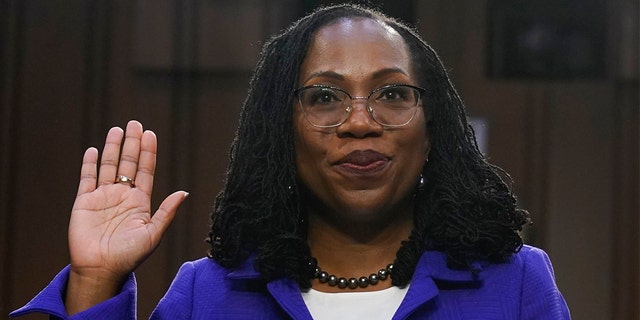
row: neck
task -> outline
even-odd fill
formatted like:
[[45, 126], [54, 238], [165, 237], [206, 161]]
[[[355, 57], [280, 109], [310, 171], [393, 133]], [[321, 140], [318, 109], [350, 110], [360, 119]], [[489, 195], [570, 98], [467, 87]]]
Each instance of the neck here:
[[[308, 240], [312, 255], [316, 258], [320, 267], [329, 273], [344, 278], [367, 276], [394, 262], [402, 241], [407, 240], [413, 228], [412, 214], [410, 210], [401, 210], [401, 214], [391, 216], [383, 221], [369, 222], [346, 222], [335, 223], [325, 215], [321, 215], [310, 212], [309, 217], [309, 227]], [[327, 292], [345, 292], [337, 288], [332, 288], [315, 280], [311, 283], [314, 289]], [[391, 280], [387, 280], [376, 285], [363, 289], [358, 287], [358, 291], [371, 291], [380, 290], [391, 286]]]

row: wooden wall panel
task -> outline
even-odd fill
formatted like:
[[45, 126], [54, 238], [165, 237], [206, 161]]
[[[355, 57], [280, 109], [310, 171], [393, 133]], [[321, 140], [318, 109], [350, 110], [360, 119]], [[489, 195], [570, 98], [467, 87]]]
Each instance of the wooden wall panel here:
[[19, 35], [24, 43], [17, 83], [14, 89], [18, 98], [9, 106], [15, 113], [16, 127], [11, 133], [11, 139], [15, 141], [10, 152], [15, 159], [10, 168], [15, 178], [8, 192], [13, 205], [10, 233], [10, 279], [2, 288], [9, 291], [7, 305], [16, 306], [22, 303], [46, 284], [55, 271], [67, 264], [68, 258], [66, 247], [66, 227], [77, 184], [79, 163], [82, 152], [77, 137], [81, 136], [82, 129], [84, 74], [84, 7], [80, 1], [70, 1], [56, 5], [49, 1], [31, 1], [24, 4], [24, 21]]
[[17, 142], [12, 138], [17, 126], [18, 115], [14, 107], [19, 97], [17, 93], [17, 76], [19, 72], [21, 53], [24, 47], [20, 33], [23, 28], [24, 12], [24, 5], [6, 1], [0, 1], [0, 257], [4, 257], [0, 261], [0, 313], [5, 315], [8, 311], [8, 302], [12, 293], [7, 289], [8, 283], [12, 280], [11, 271], [11, 260], [13, 253], [11, 242], [11, 231], [13, 224], [13, 217], [10, 213], [15, 211], [15, 202], [12, 197], [16, 176], [12, 167], [16, 161], [13, 151]]
[[[607, 44], [609, 75], [620, 69], [626, 80], [622, 82], [613, 78], [560, 80], [546, 81], [539, 79], [489, 79], [481, 62], [486, 55], [487, 1], [456, 1], [419, 2], [420, 30], [441, 55], [471, 114], [487, 119], [489, 126], [489, 159], [513, 175], [520, 205], [531, 211], [535, 223], [526, 234], [526, 242], [542, 247], [550, 254], [555, 267], [557, 281], [576, 319], [637, 319], [638, 285], [637, 270], [638, 235], [637, 182], [638, 159], [633, 156], [637, 151], [638, 139], [637, 124], [637, 102], [627, 102], [635, 112], [627, 119], [626, 130], [615, 120], [620, 110], [620, 86], [627, 95], [638, 96], [637, 70], [637, 45], [637, 2], [620, 0], [609, 3], [611, 12], [605, 12], [611, 35]], [[630, 178], [622, 185], [613, 177], [614, 172], [630, 173]], [[614, 268], [625, 272], [617, 285], [613, 284]], [[620, 150], [615, 147], [618, 134], [618, 146], [636, 145], [630, 150]], [[625, 249], [611, 250], [615, 238]], [[617, 55], [615, 48], [623, 46], [627, 51]]]
[[610, 32], [616, 40], [615, 51], [616, 73], [614, 120], [615, 124], [615, 140], [613, 148], [614, 162], [613, 178], [614, 182], [613, 227], [614, 236], [612, 249], [614, 253], [613, 268], [613, 289], [611, 299], [613, 306], [613, 319], [640, 319], [640, 176], [640, 95], [639, 91], [640, 85], [640, 2], [633, 0], [622, 0], [612, 5], [615, 27]]
[[616, 92], [617, 100], [615, 112], [616, 134], [613, 154], [615, 163], [613, 175], [614, 182], [613, 225], [614, 237], [611, 250], [614, 252], [612, 293], [613, 319], [640, 319], [640, 231], [640, 173], [639, 169], [640, 161], [639, 153], [640, 143], [640, 111], [640, 98], [638, 94], [640, 83], [632, 81], [618, 87]]
[[546, 241], [555, 269], [558, 283], [563, 289], [568, 303], [573, 306], [572, 315], [577, 319], [589, 318], [606, 319], [612, 315], [611, 293], [612, 289], [612, 263], [614, 254], [611, 250], [613, 235], [612, 224], [613, 186], [612, 171], [614, 167], [613, 156], [613, 86], [607, 83], [597, 82], [566, 84], [556, 87], [553, 94], [550, 133], [551, 140], [549, 162], [547, 221], [543, 222], [548, 230]]
[[[233, 136], [238, 113], [247, 89], [249, 74], [265, 36], [283, 27], [297, 12], [291, 1], [283, 0], [276, 9], [253, 1], [225, 2], [222, 10], [214, 3], [195, 1], [166, 1], [162, 2], [93, 0], [89, 1], [2, 1], [2, 88], [2, 192], [1, 223], [2, 251], [0, 313], [5, 314], [26, 302], [51, 279], [55, 272], [68, 263], [66, 236], [69, 212], [75, 195], [81, 155], [88, 146], [102, 147], [106, 131], [113, 126], [125, 126], [128, 119], [137, 119], [159, 136], [159, 154], [153, 206], [157, 206], [166, 195], [178, 189], [193, 192], [155, 254], [137, 272], [140, 288], [139, 311], [141, 318], [146, 317], [167, 289], [182, 261], [204, 257], [207, 249], [203, 241], [208, 231], [209, 213], [213, 198], [220, 188], [227, 162], [228, 146]], [[233, 19], [254, 31], [219, 40], [228, 26], [218, 18], [229, 12], [237, 12]], [[196, 30], [187, 28], [186, 21], [194, 17]], [[228, 57], [241, 57], [238, 63], [229, 63]], [[239, 54], [229, 56], [229, 48]], [[201, 12], [192, 10], [198, 7], [207, 9]], [[187, 65], [190, 69], [174, 68]]]

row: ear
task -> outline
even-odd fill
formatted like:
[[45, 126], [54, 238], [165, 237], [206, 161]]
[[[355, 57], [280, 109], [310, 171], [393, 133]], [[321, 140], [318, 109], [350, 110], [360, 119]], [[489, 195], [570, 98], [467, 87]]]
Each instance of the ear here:
[[431, 125], [432, 117], [430, 109], [424, 108], [422, 108], [424, 116], [426, 130], [425, 131], [425, 139], [424, 143], [425, 157], [425, 163], [428, 161], [431, 147]]
[[424, 156], [425, 164], [428, 160], [429, 156], [431, 147], [431, 143], [430, 116], [427, 116], [427, 114], [425, 114], [425, 135], [423, 145], [423, 150], [425, 150]]
[[425, 137], [424, 143], [425, 157], [424, 156], [425, 164], [427, 161], [428, 163], [431, 146], [430, 135], [428, 131]]

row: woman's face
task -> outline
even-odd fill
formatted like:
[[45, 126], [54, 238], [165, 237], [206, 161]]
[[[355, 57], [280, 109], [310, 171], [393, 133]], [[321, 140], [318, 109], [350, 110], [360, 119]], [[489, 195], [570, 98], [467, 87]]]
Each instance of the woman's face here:
[[[384, 213], [401, 214], [397, 210], [410, 211], [412, 195], [430, 146], [422, 106], [407, 126], [391, 128], [378, 124], [366, 110], [366, 100], [353, 100], [353, 109], [348, 119], [339, 126], [331, 128], [321, 128], [314, 126], [307, 121], [297, 99], [295, 99], [294, 114], [296, 161], [299, 179], [311, 193], [313, 198], [309, 208], [310, 213], [325, 214], [350, 221], [366, 221]], [[353, 97], [367, 97], [373, 89], [392, 84], [402, 84], [417, 85], [410, 63], [410, 58], [402, 37], [394, 30], [369, 19], [344, 19], [319, 29], [301, 66], [299, 87], [314, 85], [327, 85], [343, 89]]]

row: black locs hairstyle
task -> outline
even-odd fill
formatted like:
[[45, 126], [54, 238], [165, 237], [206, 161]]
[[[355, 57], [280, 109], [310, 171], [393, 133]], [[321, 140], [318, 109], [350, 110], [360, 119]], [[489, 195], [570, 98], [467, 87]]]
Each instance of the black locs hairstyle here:
[[523, 242], [518, 232], [529, 221], [527, 212], [516, 208], [516, 201], [509, 188], [500, 177], [501, 170], [487, 162], [477, 148], [473, 131], [467, 123], [464, 107], [436, 53], [409, 27], [374, 10], [355, 5], [344, 4], [320, 9], [296, 22], [289, 28], [265, 44], [250, 83], [250, 90], [244, 104], [235, 138], [232, 144], [226, 184], [218, 195], [211, 215], [212, 223], [208, 241], [211, 245], [210, 256], [223, 266], [236, 267], [251, 254], [257, 254], [255, 267], [266, 280], [289, 276], [303, 288], [309, 288], [312, 270], [309, 265], [311, 253], [306, 241], [307, 229], [306, 218], [296, 180], [293, 119], [294, 97], [292, 93], [298, 84], [300, 68], [314, 34], [318, 29], [340, 19], [357, 18], [373, 19], [391, 27], [401, 34], [412, 56], [412, 65], [419, 85], [427, 89], [423, 100], [431, 144], [429, 159], [422, 169], [426, 186], [417, 192], [413, 232], [397, 253], [392, 280], [394, 285], [403, 286], [409, 283], [420, 255], [426, 250], [439, 250], [447, 254], [449, 267], [470, 268], [472, 262], [482, 260], [499, 263], [521, 248]]

